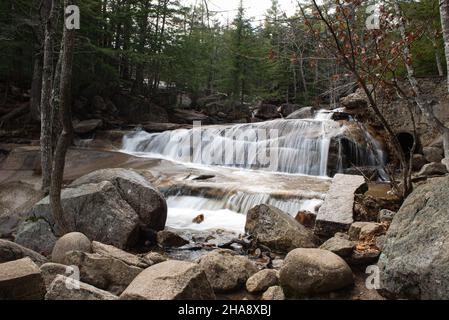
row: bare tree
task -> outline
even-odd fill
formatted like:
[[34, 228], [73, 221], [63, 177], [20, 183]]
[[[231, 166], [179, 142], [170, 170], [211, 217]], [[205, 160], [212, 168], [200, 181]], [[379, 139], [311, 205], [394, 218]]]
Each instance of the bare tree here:
[[[62, 131], [59, 137], [54, 156], [50, 193], [50, 204], [53, 216], [62, 234], [70, 232], [70, 227], [64, 217], [64, 213], [61, 202], [61, 193], [63, 181], [65, 162], [67, 151], [72, 141], [73, 134], [73, 130], [71, 112], [71, 91], [73, 62], [75, 42], [75, 38], [76, 34], [74, 29], [69, 29], [63, 24], [62, 52], [60, 56], [61, 66], [60, 74], [59, 93], [60, 97], [59, 102], [59, 115], [62, 125]], [[75, 0], [64, 0], [64, 8], [70, 5], [76, 4]]]
[[[439, 4], [440, 8], [440, 13], [442, 29], [444, 42], [445, 51], [445, 55], [448, 69], [449, 70], [449, 0], [440, 0]], [[449, 90], [449, 77], [448, 78], [448, 92]], [[449, 76], [449, 72], [448, 73]]]
[[45, 28], [44, 42], [43, 65], [41, 93], [41, 101], [40, 105], [41, 113], [41, 155], [42, 177], [42, 190], [47, 191], [49, 190], [51, 178], [52, 154], [52, 115], [50, 102], [53, 83], [52, 79], [53, 71], [53, 50], [54, 36], [55, 32], [54, 27], [55, 0], [44, 0], [43, 5]]

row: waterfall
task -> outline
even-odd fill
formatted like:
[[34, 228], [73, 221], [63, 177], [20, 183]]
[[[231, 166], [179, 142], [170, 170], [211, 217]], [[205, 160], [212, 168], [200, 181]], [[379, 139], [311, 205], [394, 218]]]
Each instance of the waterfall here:
[[[163, 159], [213, 175], [217, 174], [221, 176], [220, 182], [189, 182], [185, 176], [174, 180], [161, 190], [167, 199], [169, 211], [167, 225], [174, 228], [199, 230], [220, 229], [244, 233], [245, 214], [256, 205], [268, 204], [278, 208], [294, 217], [300, 210], [316, 213], [321, 205], [330, 182], [328, 175], [334, 172], [342, 172], [352, 166], [371, 166], [379, 168], [384, 160], [384, 156], [381, 144], [375, 140], [365, 128], [360, 126], [354, 121], [333, 121], [333, 112], [324, 110], [317, 113], [313, 119], [291, 120], [282, 119], [258, 123], [206, 126], [195, 124], [192, 129], [183, 129], [152, 134], [139, 130], [124, 136], [122, 151], [143, 157]], [[202, 224], [193, 223], [193, 219], [201, 214], [206, 218]], [[223, 183], [223, 176], [225, 181], [229, 179], [229, 184]], [[239, 167], [246, 170], [234, 170]]]
[[218, 166], [234, 167], [297, 174], [301, 174], [317, 176], [326, 176], [328, 168], [328, 157], [331, 140], [344, 132], [345, 127], [338, 122], [330, 120], [319, 113], [316, 119], [294, 120], [276, 120], [260, 123], [201, 127], [154, 134], [138, 131], [124, 137], [123, 148], [125, 152], [167, 159], [176, 161]]

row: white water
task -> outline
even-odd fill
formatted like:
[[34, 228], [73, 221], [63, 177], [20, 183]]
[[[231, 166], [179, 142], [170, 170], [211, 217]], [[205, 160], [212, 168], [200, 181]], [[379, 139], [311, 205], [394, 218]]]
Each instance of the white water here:
[[[316, 176], [318, 180], [327, 176], [330, 144], [333, 139], [343, 135], [347, 128], [340, 123], [332, 120], [332, 112], [322, 111], [313, 119], [299, 120], [279, 120], [250, 124], [210, 126], [184, 130], [152, 134], [142, 131], [137, 131], [125, 137], [123, 143], [123, 151], [136, 155], [180, 162], [193, 167], [200, 165], [215, 171], [227, 173], [224, 167], [234, 167], [243, 169], [245, 179], [252, 179], [251, 170], [259, 170], [276, 173]], [[248, 210], [259, 204], [270, 204], [293, 216], [302, 211], [317, 212], [323, 201], [324, 194], [309, 198], [276, 197], [269, 191], [265, 193], [263, 183], [259, 192], [248, 192], [234, 189], [219, 198], [202, 195], [191, 196], [188, 189], [174, 194], [166, 194], [169, 208], [167, 226], [174, 228], [198, 230], [222, 229], [239, 233], [244, 233], [245, 215]], [[349, 151], [357, 162], [375, 164], [375, 153], [363, 151], [357, 144], [349, 146]], [[191, 221], [200, 214], [205, 216], [205, 221], [199, 225]], [[372, 141], [375, 149], [381, 150], [381, 146], [366, 132], [366, 138]], [[339, 142], [339, 170], [343, 169], [341, 164], [342, 148]], [[265, 183], [273, 183], [267, 179]]]

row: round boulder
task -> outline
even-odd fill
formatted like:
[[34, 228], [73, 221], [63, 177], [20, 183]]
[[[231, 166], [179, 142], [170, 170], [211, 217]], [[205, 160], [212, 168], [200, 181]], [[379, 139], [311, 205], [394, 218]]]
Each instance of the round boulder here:
[[57, 241], [53, 249], [52, 254], [52, 262], [57, 263], [63, 264], [67, 252], [74, 251], [79, 251], [88, 253], [92, 253], [92, 246], [91, 242], [83, 233], [74, 232], [65, 235], [59, 239]]
[[228, 292], [242, 288], [250, 277], [258, 271], [256, 265], [247, 258], [243, 256], [238, 255], [234, 252], [230, 250], [219, 249], [214, 251], [203, 257], [199, 261], [200, 266], [204, 269], [207, 277], [215, 292]]
[[280, 283], [286, 296], [296, 298], [303, 297], [309, 295], [330, 292], [344, 288], [353, 284], [354, 279], [351, 269], [344, 260], [335, 254], [329, 251], [318, 249], [295, 249], [288, 254], [280, 271]]

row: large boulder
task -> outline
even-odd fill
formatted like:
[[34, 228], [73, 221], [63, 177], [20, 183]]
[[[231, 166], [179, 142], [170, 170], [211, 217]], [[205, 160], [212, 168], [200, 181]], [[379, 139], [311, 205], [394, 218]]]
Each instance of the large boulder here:
[[167, 261], [153, 266], [147, 269], [137, 276], [119, 298], [123, 300], [215, 300], [215, 295], [210, 284], [207, 279], [206, 275], [201, 267], [194, 263], [179, 261]]
[[122, 293], [126, 288], [143, 270], [142, 268], [126, 264], [124, 261], [110, 257], [99, 255], [101, 254], [93, 254], [77, 251], [67, 253], [63, 264], [77, 266], [80, 272], [80, 280], [96, 287], [113, 293], [118, 295]]
[[276, 208], [269, 205], [259, 205], [249, 211], [247, 215], [245, 229], [247, 233], [254, 237], [257, 241], [273, 250], [284, 252], [287, 252], [296, 248], [308, 248], [315, 247], [314, 237], [311, 231], [306, 228], [289, 215]]
[[200, 258], [199, 263], [202, 268], [203, 268], [210, 283], [215, 292], [228, 292], [242, 288], [250, 277], [258, 271], [256, 265], [246, 257], [239, 255], [232, 250], [218, 249]]
[[408, 197], [399, 211], [394, 218], [383, 245], [383, 250], [378, 265], [380, 269], [382, 293], [386, 296], [392, 298], [421, 299], [449, 299], [449, 230], [448, 226], [449, 190], [449, 177], [431, 179], [427, 184], [421, 185]]
[[[133, 209], [121, 196], [112, 182], [105, 181], [97, 184], [88, 184], [73, 188], [64, 189], [61, 196], [64, 215], [70, 229], [83, 233], [90, 239], [113, 245], [122, 248], [134, 245], [138, 239], [140, 222], [139, 217]], [[58, 226], [55, 222], [51, 213], [49, 198], [47, 197], [34, 206], [28, 214], [32, 219], [23, 226], [22, 231], [17, 233], [16, 242], [39, 252], [51, 253], [54, 244], [47, 239], [55, 240], [51, 232], [60, 233]]]
[[46, 291], [44, 281], [39, 268], [29, 257], [0, 264], [0, 300], [43, 300]]
[[354, 280], [351, 269], [343, 259], [329, 251], [317, 249], [295, 249], [288, 254], [280, 271], [280, 283], [287, 297], [297, 298], [304, 297], [308, 295], [330, 292], [344, 288], [352, 285]]
[[366, 187], [365, 179], [361, 176], [337, 174], [333, 179], [332, 184], [326, 196], [325, 200], [318, 213], [315, 225], [315, 235], [332, 237], [336, 232], [347, 232], [354, 221], [354, 214], [355, 194]]
[[63, 263], [65, 258], [66, 254], [71, 251], [80, 251], [90, 253], [92, 252], [92, 246], [91, 241], [83, 234], [78, 232], [74, 232], [65, 235], [59, 239], [57, 241], [52, 251], [52, 262], [57, 263]]
[[107, 300], [118, 300], [118, 297], [108, 292], [94, 287], [88, 284], [63, 276], [59, 275], [55, 279], [51, 284], [47, 293], [45, 296], [45, 300], [63, 300], [68, 301], [72, 300], [77, 301], [84, 301]]
[[71, 185], [71, 187], [81, 186], [87, 184], [95, 184], [107, 181], [111, 182], [116, 188], [122, 198], [129, 204], [139, 217], [140, 221], [145, 227], [158, 231], [164, 229], [167, 217], [167, 205], [165, 200], [161, 193], [149, 182], [144, 177], [133, 170], [121, 169], [105, 169], [93, 172], [74, 181]]
[[0, 187], [0, 238], [10, 238], [15, 232], [18, 226], [28, 210], [45, 196], [41, 190], [36, 190], [34, 186], [30, 184], [22, 182], [12, 182], [10, 183], [3, 183]]
[[22, 246], [16, 243], [9, 241], [0, 239], [0, 263], [3, 263], [21, 259], [27, 257], [31, 258], [32, 261], [38, 265], [41, 265], [47, 262], [47, 260], [45, 257], [38, 253]]
[[21, 223], [18, 228], [15, 238], [15, 242], [25, 247], [35, 251], [46, 256], [50, 255], [57, 240], [57, 238], [54, 234], [52, 227], [45, 218], [38, 216], [40, 217], [34, 217]]

